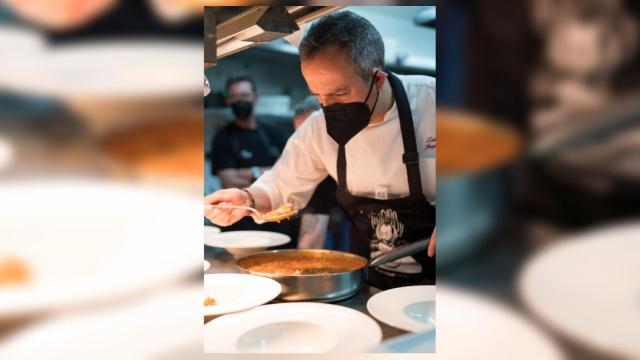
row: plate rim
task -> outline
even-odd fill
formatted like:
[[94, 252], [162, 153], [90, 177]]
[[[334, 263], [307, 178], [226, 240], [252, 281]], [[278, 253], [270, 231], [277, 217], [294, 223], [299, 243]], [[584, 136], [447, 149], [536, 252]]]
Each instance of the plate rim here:
[[[432, 323], [426, 323], [426, 326], [418, 328], [418, 324], [414, 327], [403, 322], [395, 323], [384, 315], [380, 317], [379, 312], [376, 316], [376, 310], [372, 311], [373, 305], [377, 297], [379, 302], [382, 297], [387, 296], [393, 292], [409, 291], [408, 288], [414, 288], [418, 287], [427, 289], [429, 291], [433, 291], [433, 300], [436, 304], [436, 296], [437, 290], [436, 285], [413, 285], [409, 286], [403, 286], [382, 291], [369, 298], [366, 305], [367, 311], [377, 320], [389, 326], [413, 333], [432, 331], [436, 329], [436, 324]], [[404, 313], [401, 308], [400, 311]], [[414, 320], [417, 324], [418, 321]], [[397, 302], [393, 304], [398, 304]]]
[[[83, 279], [60, 283], [46, 283], [6, 290], [13, 297], [22, 297], [27, 296], [28, 300], [20, 302], [21, 306], [16, 306], [15, 298], [5, 304], [0, 301], [0, 319], [18, 319], [25, 316], [43, 314], [60, 309], [82, 306], [90, 306], [106, 301], [112, 301], [117, 302], [129, 296], [140, 294], [181, 278], [195, 270], [194, 258], [187, 260], [182, 252], [173, 271], [149, 271], [153, 279], [132, 279], [124, 284], [112, 284], [95, 288], [88, 285], [95, 284], [96, 280]], [[97, 178], [62, 176], [46, 180], [40, 179], [27, 179], [17, 178], [5, 182], [1, 191], [38, 193], [39, 194], [51, 192], [58, 193], [62, 190], [101, 192], [106, 196], [112, 196], [116, 194], [125, 197], [134, 195], [137, 199], [152, 199], [154, 204], [163, 203], [170, 203], [174, 206], [191, 207], [198, 203], [198, 198], [173, 190], [169, 190], [158, 187], [149, 187], [134, 183], [122, 182], [115, 182]], [[43, 303], [31, 297], [41, 298], [47, 296], [47, 301]], [[103, 279], [99, 279], [99, 283], [110, 283]], [[29, 263], [36, 261], [28, 259]], [[68, 288], [70, 292], [64, 292]]]
[[[270, 312], [283, 313], [280, 308], [284, 307], [325, 308], [318, 311], [324, 312], [327, 309], [332, 309], [342, 314], [348, 314], [359, 318], [363, 323], [367, 322], [372, 326], [368, 329], [376, 334], [376, 340], [371, 340], [371, 344], [361, 345], [363, 353], [367, 349], [380, 344], [383, 338], [382, 330], [379, 324], [369, 315], [360, 311], [345, 306], [334, 304], [321, 303], [313, 302], [285, 302], [281, 303], [262, 305], [249, 310], [238, 313], [234, 313], [221, 316], [205, 324], [203, 338], [203, 344], [206, 349], [207, 342], [206, 333], [208, 329], [222, 323], [220, 326], [226, 325], [225, 322], [233, 321], [234, 318], [239, 317], [243, 320], [242, 317], [259, 316], [261, 312], [267, 312], [268, 315]], [[343, 350], [337, 349], [326, 353], [348, 353]], [[245, 332], [253, 328], [249, 327], [241, 330]], [[240, 324], [247, 323], [244, 321], [235, 320]], [[216, 353], [214, 352], [209, 352], [205, 351], [205, 353]], [[239, 353], [237, 352], [226, 352], [229, 353]]]
[[[203, 284], [203, 291], [205, 291], [207, 279], [218, 277], [240, 277], [250, 279], [254, 279], [250, 281], [261, 281], [274, 287], [274, 295], [269, 299], [264, 302], [260, 302], [255, 305], [232, 308], [232, 310], [220, 311], [215, 311], [215, 307], [211, 307], [203, 306], [203, 310], [204, 316], [222, 316], [247, 310], [266, 304], [276, 298], [282, 291], [282, 285], [273, 279], [250, 274], [234, 273], [210, 273], [204, 275]], [[275, 292], [276, 287], [279, 291]]]
[[[603, 341], [600, 337], [587, 335], [588, 339], [583, 336], [586, 332], [576, 332], [576, 326], [569, 325], [565, 322], [560, 321], [544, 311], [539, 304], [540, 298], [535, 296], [536, 290], [531, 288], [531, 279], [534, 270], [539, 267], [542, 262], [549, 257], [560, 252], [565, 252], [575, 247], [593, 246], [593, 243], [602, 243], [608, 241], [611, 246], [611, 237], [623, 236], [634, 231], [640, 233], [640, 225], [631, 221], [618, 221], [560, 237], [556, 244], [546, 247], [527, 260], [523, 265], [517, 275], [516, 294], [523, 303], [526, 309], [539, 318], [540, 322], [565, 338], [586, 348], [602, 354], [608, 353], [616, 356], [627, 357], [639, 356], [628, 348], [622, 350], [608, 341]], [[531, 298], [532, 293], [536, 299]]]
[[[291, 238], [289, 235], [276, 232], [272, 231], [254, 230], [240, 230], [236, 231], [232, 231], [220, 232], [214, 235], [211, 235], [211, 239], [206, 239], [206, 237], [204, 242], [206, 246], [225, 249], [231, 248], [232, 249], [241, 249], [264, 248], [268, 248], [282, 245], [287, 244], [291, 242]], [[264, 234], [263, 236], [273, 242], [273, 244], [266, 244], [263, 246], [225, 246], [215, 245], [216, 240], [222, 237], [230, 236], [231, 233], [238, 234], [243, 233], [260, 233]], [[273, 239], [269, 236], [279, 237], [282, 239], [273, 238]], [[259, 234], [255, 237], [261, 236]]]

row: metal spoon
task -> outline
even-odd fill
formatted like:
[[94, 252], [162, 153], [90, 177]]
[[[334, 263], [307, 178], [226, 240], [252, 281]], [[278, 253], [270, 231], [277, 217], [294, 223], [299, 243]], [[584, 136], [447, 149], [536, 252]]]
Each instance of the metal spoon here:
[[250, 207], [237, 205], [205, 205], [205, 207], [218, 208], [224, 208], [243, 209], [252, 212], [251, 216], [256, 223], [257, 224], [262, 224], [266, 222], [274, 222], [286, 219], [297, 214], [297, 209], [292, 212], [281, 216], [271, 217], [265, 217], [266, 213], [262, 213], [255, 209]]

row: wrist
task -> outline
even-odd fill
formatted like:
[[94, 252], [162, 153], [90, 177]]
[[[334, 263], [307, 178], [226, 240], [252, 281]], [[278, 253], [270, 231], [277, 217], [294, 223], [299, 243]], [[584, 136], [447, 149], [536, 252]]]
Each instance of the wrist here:
[[248, 188], [239, 189], [244, 192], [246, 196], [245, 205], [255, 209], [256, 208], [256, 204], [254, 195], [252, 194]]

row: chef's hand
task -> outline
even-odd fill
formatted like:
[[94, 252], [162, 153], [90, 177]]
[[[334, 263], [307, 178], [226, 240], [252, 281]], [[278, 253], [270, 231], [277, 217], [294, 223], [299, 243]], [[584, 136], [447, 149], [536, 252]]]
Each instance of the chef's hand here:
[[245, 216], [250, 215], [249, 211], [241, 209], [229, 209], [215, 208], [210, 205], [230, 205], [251, 206], [251, 200], [246, 192], [236, 188], [230, 188], [217, 191], [209, 195], [204, 198], [204, 215], [213, 223], [220, 226], [228, 226], [235, 223]]
[[15, 14], [32, 23], [53, 30], [67, 30], [85, 25], [111, 9], [119, 0], [6, 0], [4, 1], [15, 13]]
[[431, 238], [428, 245], [428, 251], [427, 249], [428, 255], [429, 257], [433, 257], [435, 255], [436, 247], [436, 230], [434, 227], [434, 230], [431, 236]]

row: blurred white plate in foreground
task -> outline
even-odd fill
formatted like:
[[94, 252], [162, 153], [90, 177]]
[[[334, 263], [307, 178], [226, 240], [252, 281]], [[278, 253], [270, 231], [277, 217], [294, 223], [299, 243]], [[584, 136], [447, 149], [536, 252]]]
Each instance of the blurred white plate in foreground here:
[[280, 246], [287, 243], [291, 240], [289, 236], [281, 233], [265, 231], [230, 231], [228, 232], [223, 232], [219, 234], [205, 237], [205, 243], [207, 246], [224, 248], [233, 255], [241, 256], [265, 250], [270, 247]]
[[380, 321], [389, 325], [406, 331], [415, 332], [421, 332], [433, 329], [435, 328], [435, 300], [436, 286], [421, 285], [423, 286], [411, 286], [401, 287], [384, 291], [377, 294], [370, 298], [367, 303], [367, 309], [371, 315]]
[[202, 338], [201, 315], [195, 303], [201, 298], [201, 286], [198, 284], [169, 289], [148, 294], [134, 300], [122, 303], [112, 307], [106, 307], [71, 315], [57, 317], [37, 323], [6, 338], [0, 346], [0, 359], [24, 359], [28, 358], [51, 359], [146, 359], [172, 355], [166, 358], [177, 358], [181, 359], [194, 358], [191, 353], [202, 354]]
[[148, 188], [88, 180], [53, 180], [39, 181], [3, 182], [0, 187], [0, 220], [0, 253], [23, 262], [32, 276], [15, 286], [0, 286], [0, 319], [64, 307], [71, 308], [84, 303], [102, 302], [173, 281], [198, 271], [202, 255], [196, 245], [203, 234], [197, 223], [201, 216], [201, 201], [197, 198]]
[[282, 289], [279, 283], [269, 278], [259, 276], [244, 274], [223, 273], [219, 274], [207, 274], [204, 278], [204, 295], [215, 300], [216, 305], [204, 306], [204, 316], [225, 314], [245, 310], [269, 302], [279, 295]]
[[202, 45], [198, 43], [157, 39], [159, 40], [97, 41], [49, 47], [36, 56], [25, 58], [18, 62], [14, 61], [1, 62], [3, 70], [0, 74], [0, 87], [38, 95], [62, 97], [103, 98], [155, 97], [198, 92], [201, 97], [202, 74], [192, 70], [195, 60], [202, 62]]
[[34, 30], [23, 27], [8, 25], [0, 25], [0, 63], [7, 61], [21, 61], [28, 57], [39, 56], [39, 53], [45, 50], [45, 40], [43, 35]]
[[207, 239], [210, 239], [214, 237], [220, 233], [221, 231], [219, 227], [209, 225], [205, 225], [204, 228], [204, 238], [206, 243]]
[[574, 340], [607, 354], [628, 358], [640, 358], [640, 225], [635, 224], [613, 226], [574, 236], [544, 250], [530, 261], [521, 273], [519, 287], [520, 295], [527, 306], [547, 324]]
[[436, 332], [437, 345], [435, 358], [453, 360], [471, 358], [478, 360], [514, 359], [525, 360], [551, 360], [564, 358], [557, 346], [539, 329], [531, 322], [506, 306], [481, 296], [471, 294], [461, 290], [452, 289], [443, 284], [439, 284], [437, 290], [437, 299], [436, 314], [438, 321]]
[[0, 56], [0, 90], [7, 90], [28, 95], [48, 96], [61, 100], [82, 119], [87, 121], [94, 133], [104, 133], [115, 126], [130, 125], [131, 120], [150, 120], [180, 116], [191, 111], [201, 111], [202, 87], [202, 74], [193, 69], [202, 67], [202, 43], [162, 39], [146, 40], [110, 41], [97, 41], [50, 47], [31, 56], [22, 56], [18, 62], [9, 57], [4, 62]]
[[206, 260], [204, 260], [204, 271], [206, 272], [210, 267], [210, 263]]
[[301, 302], [303, 303], [284, 303], [265, 305], [240, 313], [225, 315], [211, 321], [205, 325], [204, 338], [204, 349], [206, 353], [314, 353], [337, 352], [360, 352], [378, 344], [382, 337], [381, 329], [373, 319], [358, 311], [338, 305]]

